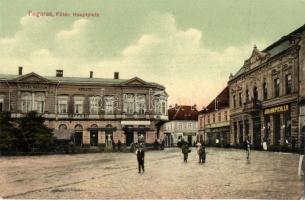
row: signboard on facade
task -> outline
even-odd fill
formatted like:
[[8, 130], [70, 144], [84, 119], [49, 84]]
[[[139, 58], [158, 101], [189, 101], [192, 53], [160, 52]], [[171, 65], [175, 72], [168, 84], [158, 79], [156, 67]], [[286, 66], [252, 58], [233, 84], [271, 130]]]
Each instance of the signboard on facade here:
[[183, 136], [196, 136], [196, 133], [194, 132], [185, 132], [184, 131]]
[[278, 106], [270, 108], [265, 109], [264, 112], [265, 115], [277, 113], [285, 112], [289, 110], [289, 105], [280, 105], [282, 106]]
[[151, 122], [149, 121], [134, 121], [128, 120], [130, 121], [124, 120], [126, 121], [121, 121], [121, 124], [124, 125], [150, 125]]

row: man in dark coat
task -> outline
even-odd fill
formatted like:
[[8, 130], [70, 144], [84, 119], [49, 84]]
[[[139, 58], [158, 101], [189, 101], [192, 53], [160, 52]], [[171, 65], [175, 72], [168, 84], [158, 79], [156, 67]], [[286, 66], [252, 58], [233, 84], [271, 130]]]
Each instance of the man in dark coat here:
[[181, 145], [182, 152], [184, 156], [184, 162], [187, 162], [188, 157], [188, 153], [190, 152], [189, 148], [188, 143], [184, 142], [182, 142], [182, 147]]
[[141, 173], [141, 168], [144, 173], [144, 161], [145, 153], [143, 148], [142, 147], [141, 145], [140, 148], [138, 148], [136, 152], [138, 164], [138, 173]]
[[206, 146], [202, 145], [199, 150], [199, 163], [205, 163], [206, 158], [206, 154], [205, 147]]

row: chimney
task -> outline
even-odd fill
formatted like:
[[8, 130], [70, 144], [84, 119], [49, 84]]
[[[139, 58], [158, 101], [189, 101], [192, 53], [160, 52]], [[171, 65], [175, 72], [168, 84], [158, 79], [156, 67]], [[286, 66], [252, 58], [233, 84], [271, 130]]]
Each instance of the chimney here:
[[93, 71], [90, 71], [90, 78], [93, 78]]
[[20, 75], [22, 75], [23, 68], [24, 67], [20, 66], [18, 68], [18, 75], [22, 76]]
[[56, 70], [56, 77], [63, 77], [63, 70]]
[[119, 72], [114, 72], [114, 79], [119, 79]]

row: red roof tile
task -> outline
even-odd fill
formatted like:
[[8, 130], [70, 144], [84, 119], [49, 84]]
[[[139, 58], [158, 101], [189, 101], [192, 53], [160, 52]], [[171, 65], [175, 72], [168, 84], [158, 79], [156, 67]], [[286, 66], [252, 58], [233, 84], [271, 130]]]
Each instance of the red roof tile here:
[[198, 110], [193, 106], [188, 106], [182, 105], [180, 106], [178, 105], [172, 108], [168, 109], [168, 112], [169, 120], [198, 120]]

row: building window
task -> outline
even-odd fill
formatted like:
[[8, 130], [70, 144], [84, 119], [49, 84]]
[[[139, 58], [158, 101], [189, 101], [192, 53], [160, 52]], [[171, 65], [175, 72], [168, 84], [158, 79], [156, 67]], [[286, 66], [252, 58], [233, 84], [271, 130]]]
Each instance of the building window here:
[[236, 108], [236, 97], [237, 96], [233, 95], [233, 108]]
[[107, 115], [111, 114], [110, 115], [114, 113], [114, 96], [106, 96], [104, 97], [105, 105], [105, 114], [109, 114]]
[[246, 97], [245, 101], [248, 102], [249, 100], [249, 91], [250, 90], [246, 89]]
[[224, 114], [225, 121], [229, 120], [228, 119], [227, 116], [228, 118], [227, 113], [227, 111], [225, 111]]
[[134, 114], [135, 108], [134, 110], [135, 104], [134, 95], [132, 94], [124, 94], [124, 112], [128, 113], [129, 114]]
[[221, 122], [221, 112], [219, 112], [218, 115], [218, 121]]
[[36, 93], [35, 96], [35, 104], [34, 102], [35, 110], [39, 113], [44, 113], [45, 109], [45, 97], [44, 93]]
[[68, 96], [58, 96], [58, 112], [63, 114], [67, 113], [68, 101]]
[[60, 124], [58, 128], [60, 130], [67, 130], [67, 126], [64, 124]]
[[285, 84], [286, 90], [286, 94], [291, 94], [292, 89], [292, 85], [291, 74], [287, 74], [285, 77]]
[[0, 112], [3, 112], [4, 110], [4, 96], [0, 96]]
[[280, 88], [280, 83], [279, 78], [275, 78], [277, 79], [274, 79], [274, 96], [277, 97], [279, 96]]
[[213, 114], [213, 123], [215, 123], [215, 114]]
[[182, 123], [180, 121], [178, 124], [178, 130], [181, 131], [182, 129]]
[[99, 113], [101, 98], [100, 96], [92, 96], [94, 97], [90, 97], [90, 114], [99, 114]]
[[242, 93], [239, 93], [239, 105], [241, 108], [242, 104]]
[[192, 128], [192, 123], [190, 121], [188, 124], [188, 129], [191, 130]]
[[166, 115], [166, 102], [162, 102], [162, 114], [165, 115]]
[[202, 127], [203, 122], [202, 124], [203, 120], [202, 122], [203, 118], [201, 115], [199, 118], [199, 122], [200, 130]]
[[136, 101], [135, 105], [136, 113], [144, 115], [142, 114], [145, 114], [146, 110], [146, 100], [145, 95], [136, 95]]
[[258, 100], [258, 95], [257, 88], [258, 87], [254, 86], [253, 91], [253, 98], [255, 101]]
[[21, 109], [23, 113], [26, 113], [32, 110], [32, 94], [30, 93], [23, 93], [21, 99]]
[[268, 91], [267, 84], [265, 81], [263, 84], [263, 97], [265, 101], [268, 97]]
[[210, 115], [207, 115], [207, 123], [210, 124]]
[[83, 107], [84, 97], [74, 97], [74, 113], [77, 114], [82, 114], [83, 112]]

